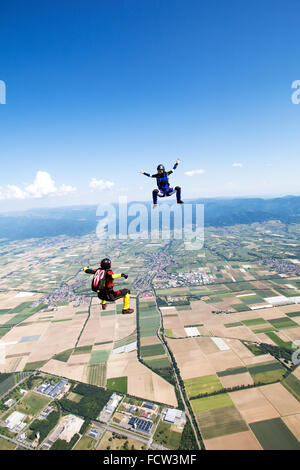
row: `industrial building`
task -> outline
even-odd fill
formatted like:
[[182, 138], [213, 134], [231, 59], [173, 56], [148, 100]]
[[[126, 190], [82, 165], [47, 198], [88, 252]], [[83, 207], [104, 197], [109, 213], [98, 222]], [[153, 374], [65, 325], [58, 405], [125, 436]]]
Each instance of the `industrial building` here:
[[25, 417], [25, 414], [15, 411], [5, 420], [4, 424], [6, 428], [7, 427], [11, 431], [20, 426], [20, 425]]
[[132, 416], [128, 422], [129, 426], [130, 425], [135, 429], [143, 432], [150, 433], [153, 423], [149, 421], [144, 420], [139, 418], [133, 417]]
[[52, 385], [47, 383], [44, 383], [40, 385], [37, 389], [37, 392], [41, 393], [48, 396], [53, 397], [56, 395], [57, 395], [62, 392], [63, 392], [64, 388], [67, 383], [67, 380], [63, 379], [57, 384]]
[[87, 435], [90, 437], [95, 438], [93, 439], [97, 439], [97, 438], [99, 434], [98, 430], [94, 429], [91, 429], [88, 433]]
[[144, 403], [143, 406], [143, 407], [151, 409], [153, 409], [154, 405], [154, 403], [148, 401]]
[[113, 393], [110, 398], [110, 399], [105, 408], [105, 411], [109, 413], [111, 413], [115, 410], [118, 405], [118, 404], [122, 398], [122, 397], [118, 395], [115, 393]]
[[183, 416], [183, 411], [175, 409], [166, 409], [166, 410], [163, 416], [163, 420], [166, 422], [168, 422], [173, 424], [177, 421], [175, 420], [181, 420]]

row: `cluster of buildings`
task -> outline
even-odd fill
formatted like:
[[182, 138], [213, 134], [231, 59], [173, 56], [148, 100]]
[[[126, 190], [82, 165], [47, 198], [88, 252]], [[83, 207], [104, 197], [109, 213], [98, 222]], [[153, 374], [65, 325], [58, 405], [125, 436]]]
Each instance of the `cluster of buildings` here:
[[11, 408], [16, 402], [16, 400], [11, 398], [12, 399], [8, 399], [4, 404], [4, 406], [8, 407], [6, 408]]
[[14, 411], [4, 422], [4, 426], [10, 430], [12, 432], [16, 433], [20, 433], [22, 430], [26, 425], [27, 424], [23, 422], [26, 416], [26, 415], [20, 412], [16, 411]]
[[164, 410], [163, 411], [162, 415], [163, 421], [173, 424], [177, 425], [177, 427], [183, 428], [186, 423], [186, 419], [185, 414], [183, 411], [176, 409], [172, 409], [168, 408]]
[[122, 396], [118, 395], [114, 392], [105, 406], [102, 410], [99, 416], [100, 421], [108, 422], [110, 419], [113, 413], [122, 399]]
[[55, 384], [43, 383], [38, 387], [36, 391], [45, 395], [52, 397], [64, 394], [66, 391], [67, 386], [68, 382], [66, 379], [62, 379], [58, 384]]
[[128, 425], [132, 426], [133, 429], [147, 433], [150, 433], [153, 423], [152, 421], [147, 421], [143, 419], [135, 417], [131, 417], [128, 422]]
[[52, 292], [46, 296], [38, 300], [36, 305], [43, 303], [42, 304], [50, 306], [51, 305], [55, 305], [62, 302], [75, 302], [77, 307], [82, 304], [89, 302], [89, 298], [83, 295], [76, 293], [76, 289], [86, 284], [86, 281], [78, 280], [71, 284], [65, 283], [67, 282], [62, 282], [59, 287]]
[[204, 285], [209, 284], [215, 281], [214, 275], [205, 272], [197, 271], [189, 271], [191, 272], [175, 273], [163, 273], [155, 280], [157, 288], [167, 288], [184, 287], [198, 285]]
[[96, 429], [92, 428], [92, 430], [91, 428], [87, 435], [88, 437], [92, 437], [93, 439], [97, 439], [99, 435], [99, 431]]
[[41, 449], [45, 450], [49, 450], [54, 443], [58, 439], [65, 440], [66, 442], [70, 442], [72, 438], [75, 434], [79, 432], [84, 422], [83, 419], [71, 414], [69, 414], [61, 419], [59, 423], [43, 443]]
[[272, 258], [266, 258], [262, 260], [261, 259], [261, 264], [268, 265], [271, 269], [275, 270], [279, 274], [283, 273], [294, 276], [300, 276], [300, 266], [298, 263], [292, 262], [295, 260], [288, 260]]
[[45, 419], [49, 416], [51, 412], [55, 410], [55, 408], [50, 406], [46, 406], [48, 407], [44, 408], [38, 416], [38, 419], [42, 419], [41, 420]]

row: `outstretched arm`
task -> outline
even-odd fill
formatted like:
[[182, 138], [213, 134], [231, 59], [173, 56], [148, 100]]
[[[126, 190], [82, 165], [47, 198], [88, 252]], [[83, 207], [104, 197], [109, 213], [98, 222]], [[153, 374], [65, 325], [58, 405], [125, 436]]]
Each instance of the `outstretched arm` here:
[[140, 173], [148, 177], [152, 177], [153, 178], [157, 177], [157, 174], [151, 175], [150, 174], [145, 172], [142, 170], [140, 170]]
[[82, 268], [85, 273], [90, 274], [95, 274], [97, 270], [95, 269], [91, 269], [88, 267], [84, 267]]
[[128, 275], [123, 273], [121, 274], [113, 274], [112, 277], [113, 279], [117, 279], [123, 277], [126, 279], [128, 278]]
[[167, 174], [170, 175], [177, 167], [180, 162], [180, 160], [178, 157], [174, 165], [172, 170], [168, 171]]

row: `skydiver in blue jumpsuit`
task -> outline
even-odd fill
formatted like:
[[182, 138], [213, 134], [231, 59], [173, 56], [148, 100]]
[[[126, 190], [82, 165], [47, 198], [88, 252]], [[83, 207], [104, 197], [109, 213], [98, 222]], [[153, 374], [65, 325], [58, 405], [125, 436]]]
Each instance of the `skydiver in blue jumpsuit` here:
[[148, 177], [156, 178], [157, 182], [158, 189], [153, 190], [153, 208], [157, 207], [157, 197], [166, 197], [170, 196], [176, 192], [177, 204], [183, 204], [183, 201], [181, 199], [181, 189], [178, 185], [173, 189], [169, 184], [168, 176], [173, 173], [173, 172], [177, 167], [181, 159], [177, 159], [175, 165], [174, 163], [173, 169], [169, 171], [165, 171], [165, 167], [161, 164], [157, 166], [157, 173], [152, 175], [141, 170], [140, 169], [140, 173]]

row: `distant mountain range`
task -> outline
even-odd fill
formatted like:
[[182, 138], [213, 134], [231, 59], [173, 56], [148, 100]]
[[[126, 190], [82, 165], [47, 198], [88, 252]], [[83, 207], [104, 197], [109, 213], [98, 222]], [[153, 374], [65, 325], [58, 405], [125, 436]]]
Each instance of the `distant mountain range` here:
[[[30, 238], [41, 238], [61, 235], [80, 236], [96, 231], [97, 222], [96, 211], [98, 206], [94, 206], [77, 206], [29, 210], [22, 212], [13, 212], [0, 215], [0, 239], [19, 240]], [[212, 226], [216, 227], [239, 224], [247, 224], [272, 220], [279, 220], [284, 223], [300, 223], [300, 196], [286, 196], [271, 199], [253, 198], [240, 198], [224, 199], [218, 198], [196, 199], [187, 201], [185, 203], [204, 204], [205, 226]], [[150, 212], [151, 203], [144, 203]], [[174, 198], [169, 203], [175, 203]], [[128, 206], [134, 203], [130, 202]]]

